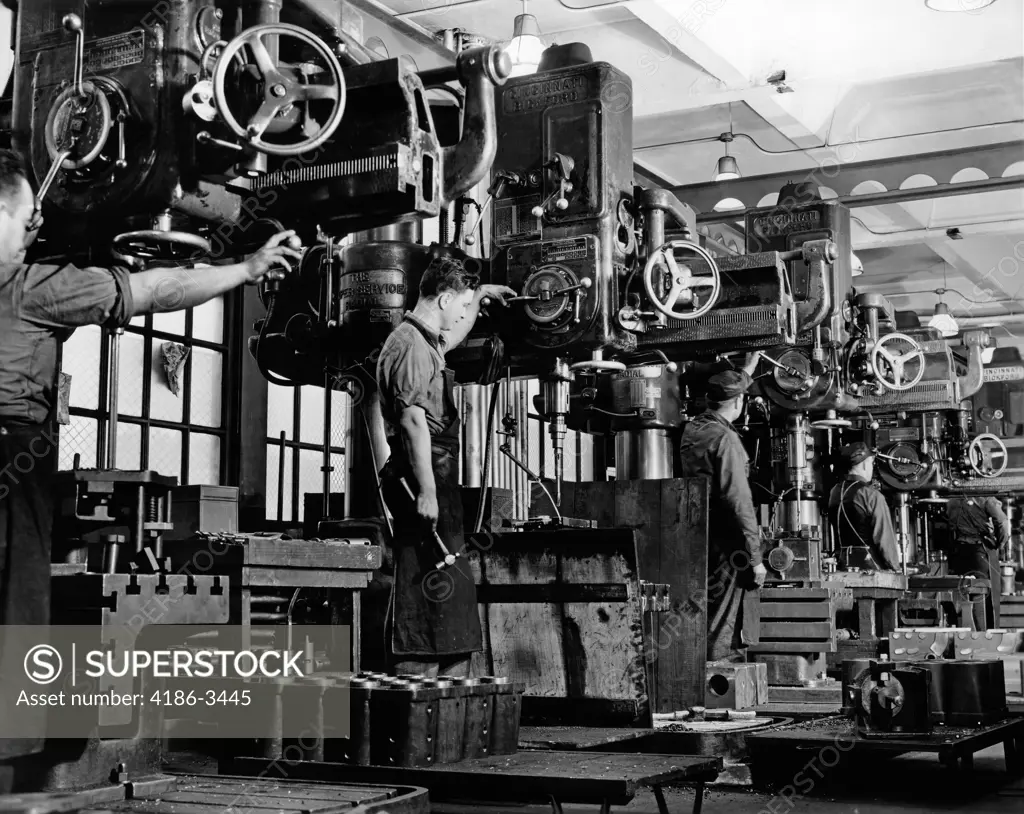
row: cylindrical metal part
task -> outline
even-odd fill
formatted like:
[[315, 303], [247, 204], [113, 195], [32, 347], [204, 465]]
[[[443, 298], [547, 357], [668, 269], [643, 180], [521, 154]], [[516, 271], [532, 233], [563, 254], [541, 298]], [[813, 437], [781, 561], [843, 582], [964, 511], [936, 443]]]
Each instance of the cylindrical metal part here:
[[673, 453], [671, 436], [668, 430], [647, 429], [634, 431], [625, 431], [617, 433], [615, 437], [616, 480], [658, 480], [671, 478], [673, 473]]
[[352, 244], [382, 242], [397, 242], [421, 244], [423, 240], [423, 220], [415, 217], [408, 217], [389, 225], [353, 233], [351, 240]]
[[1016, 582], [1016, 565], [1012, 563], [1005, 563], [1000, 566], [1001, 582], [1001, 594], [1005, 596], [1014, 595], [1016, 590], [1015, 584]]
[[821, 527], [821, 512], [819, 504], [815, 501], [809, 500], [787, 500], [782, 503], [782, 515], [783, 529], [788, 532], [798, 533], [805, 527]]
[[[331, 516], [330, 502], [331, 490], [333, 432], [333, 387], [334, 375], [328, 371], [325, 376], [323, 422], [322, 475], [322, 495], [321, 516], [325, 519]], [[326, 301], [330, 302], [329, 296]]]
[[119, 384], [120, 340], [125, 330], [118, 328], [110, 334], [109, 349], [108, 382], [109, 397], [108, 402], [108, 418], [106, 456], [106, 469], [116, 469], [119, 401]]
[[481, 474], [488, 440], [486, 436], [488, 401], [488, 389], [482, 385], [469, 385], [462, 388], [463, 410], [462, 485], [471, 488], [480, 488], [482, 484]]
[[145, 544], [145, 539], [144, 526], [146, 515], [146, 487], [140, 484], [137, 488], [136, 504], [134, 518], [134, 531], [135, 535], [134, 546], [136, 553], [141, 553]]
[[897, 536], [900, 547], [900, 554], [902, 562], [902, 570], [905, 576], [908, 572], [909, 563], [912, 558], [912, 540], [910, 524], [909, 494], [901, 491], [897, 496], [897, 509], [896, 513], [897, 527]]
[[680, 420], [679, 379], [678, 372], [669, 372], [666, 365], [649, 365], [629, 369], [612, 375], [610, 383], [612, 395], [612, 412], [618, 414], [611, 420], [612, 431], [643, 429], [669, 429], [678, 427]]

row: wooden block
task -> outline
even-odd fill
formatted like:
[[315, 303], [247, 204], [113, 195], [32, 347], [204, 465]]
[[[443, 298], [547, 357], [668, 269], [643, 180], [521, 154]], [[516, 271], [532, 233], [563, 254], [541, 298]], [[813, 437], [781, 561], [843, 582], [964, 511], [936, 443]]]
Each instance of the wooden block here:
[[828, 603], [816, 602], [760, 602], [760, 618], [770, 620], [775, 619], [812, 620], [832, 618]]
[[856, 572], [843, 572], [839, 571], [828, 575], [828, 581], [842, 584], [851, 588], [885, 588], [903, 591], [908, 590], [908, 578], [900, 574], [888, 572], [876, 572], [872, 573]]
[[825, 639], [831, 636], [833, 632], [833, 625], [832, 621], [816, 622], [792, 622], [762, 621], [760, 627], [760, 635], [762, 640], [790, 640]]
[[736, 664], [717, 662], [711, 662], [706, 665], [707, 678], [705, 706], [710, 709], [724, 709], [741, 710], [752, 709], [768, 702], [768, 686], [767, 665], [763, 663]]

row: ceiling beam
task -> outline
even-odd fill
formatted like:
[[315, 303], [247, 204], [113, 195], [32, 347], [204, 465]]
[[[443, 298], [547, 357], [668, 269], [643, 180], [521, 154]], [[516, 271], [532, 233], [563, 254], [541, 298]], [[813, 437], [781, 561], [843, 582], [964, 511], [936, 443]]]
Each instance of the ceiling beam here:
[[[797, 147], [820, 147], [822, 139], [816, 134], [814, 125], [806, 120], [801, 106], [807, 103], [807, 99], [793, 100], [783, 103], [775, 88], [766, 84], [767, 77], [751, 77], [746, 74], [727, 56], [704, 42], [699, 35], [702, 24], [715, 12], [703, 3], [693, 3], [683, 14], [675, 13], [664, 0], [637, 0], [627, 6], [628, 10], [661, 38], [668, 53], [678, 54], [721, 82], [726, 93], [733, 92], [767, 122]], [[721, 104], [731, 100], [716, 92], [714, 100], [709, 99], [693, 106], [699, 107], [708, 104]]]

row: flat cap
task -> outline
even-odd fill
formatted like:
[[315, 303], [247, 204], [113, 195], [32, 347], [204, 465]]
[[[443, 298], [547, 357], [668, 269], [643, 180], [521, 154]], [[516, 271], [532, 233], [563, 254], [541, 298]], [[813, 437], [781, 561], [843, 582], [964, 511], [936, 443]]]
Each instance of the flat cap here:
[[710, 400], [720, 402], [734, 398], [747, 392], [753, 381], [749, 374], [744, 371], [727, 370], [711, 376], [708, 382], [707, 395]]
[[847, 445], [842, 448], [840, 452], [841, 460], [850, 466], [855, 465], [875, 455], [865, 442], [859, 441]]

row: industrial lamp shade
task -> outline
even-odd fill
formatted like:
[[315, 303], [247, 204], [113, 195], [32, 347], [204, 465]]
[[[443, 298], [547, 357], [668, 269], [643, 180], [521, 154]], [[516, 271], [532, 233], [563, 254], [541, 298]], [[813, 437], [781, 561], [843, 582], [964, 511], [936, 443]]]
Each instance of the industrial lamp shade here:
[[990, 347], [982, 349], [982, 360], [983, 364], [991, 364], [994, 358], [996, 348], [994, 346]]
[[513, 65], [511, 77], [530, 75], [537, 72], [544, 49], [540, 36], [540, 29], [537, 19], [531, 14], [522, 14], [515, 17], [513, 38], [506, 49]]
[[717, 182], [741, 178], [737, 162], [735, 158], [729, 155], [723, 155], [718, 161], [713, 180]]
[[929, 9], [942, 12], [974, 12], [982, 9], [992, 4], [996, 0], [925, 0], [925, 4]]
[[928, 326], [941, 332], [944, 337], [951, 337], [956, 335], [959, 331], [959, 326], [949, 310], [948, 306], [945, 303], [941, 302], [936, 305], [934, 314], [929, 321]]
[[854, 277], [862, 276], [864, 272], [863, 264], [859, 257], [855, 253], [851, 251], [851, 276]]

